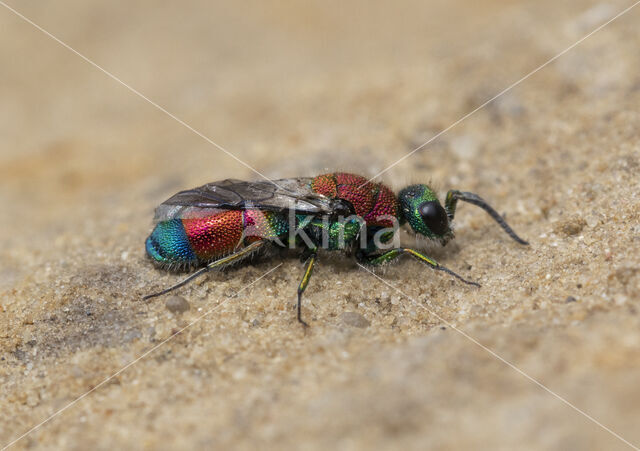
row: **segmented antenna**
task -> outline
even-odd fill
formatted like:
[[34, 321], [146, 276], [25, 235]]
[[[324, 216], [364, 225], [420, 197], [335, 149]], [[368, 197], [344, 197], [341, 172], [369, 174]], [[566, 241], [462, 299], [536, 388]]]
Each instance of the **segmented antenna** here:
[[501, 227], [513, 240], [523, 245], [528, 245], [528, 242], [518, 236], [497, 211], [490, 206], [486, 201], [476, 194], [470, 192], [452, 191], [447, 195], [450, 207], [451, 205], [450, 211], [451, 217], [455, 212], [455, 201], [460, 200], [470, 203], [479, 207], [486, 211]]

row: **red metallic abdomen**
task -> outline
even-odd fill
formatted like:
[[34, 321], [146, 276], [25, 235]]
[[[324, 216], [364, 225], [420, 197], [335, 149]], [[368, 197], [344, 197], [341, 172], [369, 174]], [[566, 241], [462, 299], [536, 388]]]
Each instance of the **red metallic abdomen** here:
[[201, 218], [183, 219], [182, 222], [189, 242], [193, 250], [200, 260], [209, 260], [230, 253], [239, 245], [242, 238], [243, 226], [243, 212], [239, 210], [223, 210], [216, 214]]
[[189, 247], [200, 261], [208, 261], [229, 254], [250, 243], [260, 240], [273, 240], [288, 233], [287, 215], [258, 209], [238, 210], [221, 210], [207, 216], [192, 218], [185, 218], [181, 220]]

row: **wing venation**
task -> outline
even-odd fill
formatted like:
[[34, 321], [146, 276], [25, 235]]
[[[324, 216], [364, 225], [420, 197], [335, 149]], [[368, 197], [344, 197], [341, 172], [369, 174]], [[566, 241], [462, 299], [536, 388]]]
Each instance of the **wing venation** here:
[[271, 211], [286, 211], [293, 210], [297, 213], [317, 215], [329, 215], [336, 214], [344, 206], [340, 200], [332, 199], [317, 193], [310, 188], [312, 178], [290, 178], [271, 181], [258, 181], [250, 182], [234, 179], [226, 179], [221, 181], [209, 183], [199, 187], [179, 192], [174, 195], [161, 204], [156, 210], [155, 221], [161, 221], [175, 218], [196, 217], [213, 214], [216, 210], [231, 209], [248, 209], [253, 208]]

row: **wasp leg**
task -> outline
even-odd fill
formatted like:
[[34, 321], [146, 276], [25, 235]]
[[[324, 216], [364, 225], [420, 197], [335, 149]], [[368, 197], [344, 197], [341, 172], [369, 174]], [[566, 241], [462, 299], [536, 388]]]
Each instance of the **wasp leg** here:
[[445, 208], [450, 220], [452, 220], [455, 214], [457, 201], [460, 200], [470, 203], [479, 207], [486, 211], [500, 226], [513, 240], [523, 245], [528, 245], [529, 243], [518, 236], [497, 211], [490, 206], [486, 201], [476, 194], [468, 192], [462, 192], [458, 190], [450, 190], [447, 194], [445, 202]]
[[301, 318], [301, 305], [302, 295], [308, 285], [315, 263], [317, 256], [317, 249], [309, 249], [309, 255], [305, 272], [301, 281], [298, 288], [297, 313], [297, 319], [303, 326], [307, 327], [309, 325]]
[[159, 292], [144, 296], [142, 299], [145, 300], [165, 294], [183, 286], [198, 277], [212, 270], [217, 269], [251, 255], [266, 243], [266, 241], [262, 240], [260, 241], [256, 241], [234, 253], [210, 263], [205, 267], [195, 272], [176, 284], [166, 289]]
[[445, 272], [453, 276], [467, 284], [481, 287], [478, 283], [467, 280], [451, 270], [443, 266], [434, 260], [413, 249], [407, 248], [395, 248], [381, 254], [371, 255], [363, 255], [360, 257], [365, 263], [376, 266], [386, 263], [404, 254], [407, 254], [428, 265], [434, 269]]

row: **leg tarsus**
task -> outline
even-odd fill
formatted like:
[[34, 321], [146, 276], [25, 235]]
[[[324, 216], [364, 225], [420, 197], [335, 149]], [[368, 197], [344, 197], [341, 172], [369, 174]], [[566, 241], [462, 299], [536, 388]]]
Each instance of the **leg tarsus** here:
[[436, 270], [445, 272], [453, 276], [467, 284], [480, 287], [479, 283], [467, 280], [453, 271], [445, 267], [434, 260], [419, 252], [413, 249], [407, 248], [394, 248], [382, 254], [370, 256], [362, 255], [361, 257], [366, 264], [379, 265], [390, 261], [404, 254], [407, 254], [426, 264]]
[[298, 288], [297, 313], [297, 319], [305, 328], [309, 326], [302, 318], [301, 311], [302, 295], [307, 287], [311, 276], [316, 259], [317, 255], [317, 249], [310, 249], [309, 256], [306, 269]]
[[170, 287], [159, 292], [158, 292], [145, 296], [141, 299], [145, 301], [151, 298], [159, 296], [170, 292], [185, 285], [194, 279], [212, 270], [219, 268], [237, 261], [250, 255], [256, 251], [266, 243], [266, 241], [256, 241], [234, 253], [210, 263], [205, 267], [200, 269], [179, 282]]
[[210, 268], [206, 267], [199, 270], [185, 278], [179, 282], [161, 291], [147, 295], [143, 296], [141, 300], [146, 301], [152, 298], [160, 296], [168, 293], [185, 285], [196, 278], [208, 272]]
[[434, 268], [434, 269], [445, 272], [453, 276], [466, 284], [478, 287], [482, 287], [479, 283], [467, 280], [451, 270], [439, 264], [437, 265], [439, 266]]
[[309, 327], [308, 323], [303, 320], [301, 314], [301, 303], [303, 290], [301, 292], [299, 288], [298, 292], [297, 311], [297, 318], [298, 322], [302, 324], [305, 328]]

